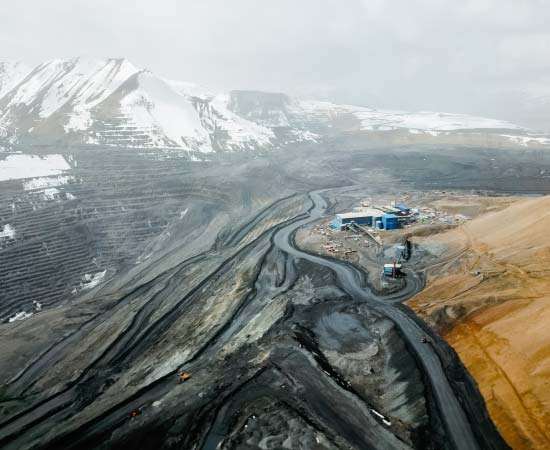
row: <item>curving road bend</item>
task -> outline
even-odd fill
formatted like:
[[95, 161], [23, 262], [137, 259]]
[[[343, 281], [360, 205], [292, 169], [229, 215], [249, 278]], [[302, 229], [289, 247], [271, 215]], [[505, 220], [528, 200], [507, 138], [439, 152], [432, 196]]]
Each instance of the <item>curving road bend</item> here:
[[428, 378], [448, 435], [457, 450], [476, 450], [480, 449], [468, 419], [446, 376], [442, 364], [435, 351], [430, 344], [421, 343], [421, 339], [425, 334], [421, 327], [411, 318], [392, 304], [387, 302], [361, 287], [360, 279], [358, 271], [343, 263], [304, 252], [296, 248], [293, 238], [294, 232], [300, 227], [322, 217], [327, 206], [326, 201], [320, 196], [321, 191], [316, 191], [309, 194], [314, 205], [310, 212], [310, 217], [293, 223], [279, 230], [274, 237], [274, 243], [282, 250], [293, 256], [327, 267], [335, 273], [341, 288], [347, 292], [353, 299], [366, 302], [374, 309], [390, 318], [400, 330], [403, 336], [415, 353], [422, 366], [425, 373]]
[[[395, 322], [404, 338], [415, 352], [429, 380], [449, 437], [456, 450], [473, 450], [480, 449], [466, 416], [445, 375], [444, 370], [438, 357], [431, 345], [419, 343], [425, 332], [414, 320], [394, 305], [399, 299], [399, 294], [394, 297], [377, 297], [367, 289], [361, 287], [361, 273], [352, 266], [333, 260], [327, 259], [298, 250], [293, 243], [293, 233], [300, 227], [321, 217], [327, 206], [319, 190], [310, 194], [312, 205], [310, 216], [281, 227], [273, 236], [273, 243], [283, 251], [289, 254], [327, 267], [335, 272], [339, 286], [347, 292], [354, 300], [363, 302]], [[154, 402], [174, 388], [174, 377], [178, 370], [175, 370], [140, 390], [84, 424], [42, 447], [50, 449], [67, 448], [88, 448], [89, 442], [93, 442], [93, 437], [117, 428], [128, 422], [128, 411], [133, 408]], [[87, 374], [73, 385], [13, 417], [0, 426], [0, 448], [22, 448], [26, 433], [33, 429], [35, 433], [41, 433], [48, 425], [46, 419], [60, 421], [71, 415], [75, 411], [73, 407], [79, 395], [77, 382], [87, 379]], [[108, 364], [113, 361], [126, 341], [126, 337], [122, 336], [121, 341], [113, 347], [112, 352], [105, 353], [95, 364], [99, 365]], [[211, 352], [218, 348], [216, 335], [203, 349]], [[194, 372], [201, 365], [201, 361], [188, 361], [185, 368]], [[411, 277], [409, 292], [420, 288], [421, 280]], [[272, 282], [261, 281], [256, 284], [262, 289], [272, 289]], [[239, 325], [244, 319], [238, 318], [239, 312], [227, 322]], [[226, 265], [224, 261], [204, 282], [216, 274]], [[228, 338], [235, 330], [233, 325], [226, 329], [221, 336], [226, 333]], [[140, 328], [144, 322], [138, 317], [133, 326]], [[148, 316], [148, 308], [155, 305], [154, 301], [142, 311], [144, 316]], [[166, 281], [163, 275], [159, 281]], [[134, 330], [127, 336], [134, 336]], [[205, 285], [201, 283], [197, 289]], [[208, 359], [208, 354], [202, 357]]]

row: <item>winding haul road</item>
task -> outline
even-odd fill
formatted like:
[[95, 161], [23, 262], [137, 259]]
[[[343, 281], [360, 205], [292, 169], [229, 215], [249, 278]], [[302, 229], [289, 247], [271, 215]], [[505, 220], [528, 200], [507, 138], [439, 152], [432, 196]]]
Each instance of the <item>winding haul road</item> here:
[[[467, 417], [445, 374], [443, 366], [432, 345], [420, 343], [425, 333], [419, 324], [396, 306], [393, 297], [379, 297], [361, 286], [361, 274], [358, 269], [344, 263], [303, 252], [296, 247], [293, 237], [298, 228], [322, 217], [327, 206], [321, 195], [322, 191], [316, 191], [309, 194], [313, 204], [308, 217], [295, 221], [278, 229], [273, 236], [273, 243], [283, 251], [293, 256], [327, 267], [335, 273], [340, 287], [344, 290], [356, 301], [365, 302], [373, 309], [391, 319], [400, 330], [403, 337], [414, 351], [428, 378], [449, 438], [456, 450], [480, 450], [480, 446], [475, 437]], [[74, 448], [79, 446], [79, 440], [86, 436], [112, 429], [128, 421], [128, 408], [161, 398], [174, 387], [174, 371], [157, 380], [90, 421], [43, 448]], [[0, 425], [0, 448], [21, 448], [19, 440], [27, 429], [40, 425], [48, 418], [63, 419], [73, 411], [68, 406], [73, 405], [78, 395], [75, 385], [58, 393]], [[418, 279], [411, 276], [410, 289], [419, 289]], [[106, 354], [104, 359], [109, 362], [115, 359], [119, 351]], [[114, 349], [118, 350], [127, 342], [123, 337]], [[142, 314], [147, 315], [148, 307]], [[141, 323], [137, 319], [136, 326]]]
[[348, 293], [353, 299], [364, 301], [369, 304], [372, 308], [390, 318], [400, 330], [404, 338], [416, 354], [428, 378], [448, 435], [457, 450], [479, 450], [480, 448], [467, 417], [446, 376], [440, 360], [432, 346], [420, 341], [425, 334], [422, 329], [414, 320], [399, 309], [361, 287], [359, 272], [355, 269], [345, 264], [301, 251], [296, 247], [293, 237], [296, 230], [306, 224], [322, 217], [327, 206], [325, 200], [320, 196], [321, 191], [316, 191], [309, 194], [315, 206], [310, 210], [310, 217], [293, 223], [279, 230], [274, 237], [275, 244], [282, 250], [294, 256], [331, 269], [336, 275], [340, 287]]

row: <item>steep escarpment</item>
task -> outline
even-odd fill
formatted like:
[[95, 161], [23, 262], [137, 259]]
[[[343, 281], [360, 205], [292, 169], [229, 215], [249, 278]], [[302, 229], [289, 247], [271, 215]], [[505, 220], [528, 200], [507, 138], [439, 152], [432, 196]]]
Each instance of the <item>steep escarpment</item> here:
[[523, 199], [501, 211], [487, 214], [460, 228], [435, 237], [416, 239], [420, 248], [433, 249], [439, 245], [447, 249], [429, 270], [427, 288], [410, 301], [410, 306], [433, 326], [437, 328], [454, 348], [477, 382], [486, 401], [491, 417], [510, 446], [516, 449], [545, 449], [550, 447], [550, 432], [547, 426], [550, 420], [550, 370], [550, 330], [547, 325], [550, 319], [550, 284], [548, 277], [550, 258], [550, 239], [548, 232], [550, 197]]

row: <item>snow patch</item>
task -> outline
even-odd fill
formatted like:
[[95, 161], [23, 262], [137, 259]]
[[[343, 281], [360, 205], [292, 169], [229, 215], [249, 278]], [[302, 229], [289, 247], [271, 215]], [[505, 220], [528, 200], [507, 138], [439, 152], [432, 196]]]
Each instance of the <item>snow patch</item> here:
[[403, 128], [427, 131], [431, 134], [438, 131], [449, 131], [465, 129], [519, 129], [520, 127], [504, 121], [484, 118], [459, 114], [440, 113], [425, 111], [414, 113], [399, 111], [381, 111], [359, 108], [354, 108], [352, 114], [360, 120], [362, 129], [370, 127], [382, 127]]
[[84, 282], [83, 289], [90, 289], [96, 286], [101, 283], [101, 282], [104, 278], [106, 274], [106, 270], [104, 270], [104, 271], [93, 274], [85, 274], [83, 277]]
[[317, 142], [317, 141], [321, 136], [318, 134], [308, 131], [304, 131], [299, 133], [300, 141], [306, 141]]
[[59, 175], [71, 168], [62, 155], [56, 154], [42, 156], [17, 154], [10, 154], [4, 160], [0, 160], [0, 181]]
[[527, 147], [531, 144], [550, 145], [550, 137], [543, 137], [525, 136], [503, 135], [502, 136], [507, 138], [511, 141], [525, 147]]
[[47, 200], [54, 200], [59, 198], [59, 190], [56, 188], [48, 188], [44, 190], [43, 195], [44, 199]]
[[66, 133], [86, 130], [92, 127], [92, 122], [91, 111], [81, 106], [74, 108], [72, 113], [69, 114], [69, 119], [68, 123], [64, 125], [64, 130]]
[[225, 144], [228, 147], [234, 147], [238, 149], [246, 148], [248, 144], [252, 143], [262, 147], [267, 146], [271, 146], [271, 142], [275, 137], [273, 131], [267, 127], [246, 119], [236, 114], [229, 109], [230, 96], [226, 94], [221, 94], [214, 97], [209, 105], [214, 109], [207, 119], [203, 116], [203, 121], [207, 121], [208, 128], [220, 132], [225, 132], [229, 138]]
[[[166, 146], [171, 143], [177, 147], [192, 150], [198, 149], [199, 151], [207, 153], [212, 151], [209, 134], [202, 126], [198, 113], [186, 98], [176, 93], [167, 83], [147, 72], [139, 74], [139, 88], [127, 95], [121, 102], [121, 109], [128, 119], [134, 125], [143, 133], [148, 135], [154, 146]], [[165, 138], [169, 139], [170, 143], [164, 142]]]
[[17, 313], [16, 314], [8, 319], [9, 324], [10, 323], [24, 320], [32, 316], [33, 314], [32, 312], [26, 313], [28, 312], [22, 311]]
[[68, 125], [70, 129], [74, 129], [86, 122], [89, 117], [89, 111], [108, 97], [126, 81], [139, 70], [126, 60], [114, 59], [103, 60], [99, 59], [75, 58], [68, 61], [54, 61], [44, 64], [41, 72], [43, 76], [37, 78], [43, 78], [49, 80], [49, 84], [44, 83], [39, 86], [39, 91], [44, 94], [39, 116], [46, 119], [69, 102], [80, 106], [75, 112], [79, 117], [71, 118]]
[[16, 233], [15, 229], [9, 224], [5, 224], [7, 225], [4, 225], [2, 231], [0, 231], [0, 239], [14, 239], [16, 234]]
[[30, 180], [23, 183], [24, 190], [29, 190], [42, 189], [54, 187], [58, 187], [66, 184], [70, 182], [70, 181], [74, 181], [74, 177], [70, 176], [60, 176], [56, 177], [44, 177], [34, 178]]
[[0, 62], [0, 98], [7, 94], [11, 90], [19, 84], [25, 77], [30, 71], [30, 68], [24, 64], [20, 62], [14, 61], [9, 61], [5, 62]]
[[370, 108], [351, 105], [340, 105], [318, 101], [297, 101], [288, 110], [298, 116], [304, 117], [309, 121], [313, 119], [330, 124], [335, 118], [350, 115], [356, 118], [360, 122], [359, 129], [363, 131], [379, 130], [386, 131], [397, 129], [407, 129], [414, 134], [425, 132], [451, 131], [465, 129], [523, 129], [518, 126], [501, 120], [471, 116], [461, 114], [443, 113], [428, 111], [411, 112], [390, 110], [378, 110]]

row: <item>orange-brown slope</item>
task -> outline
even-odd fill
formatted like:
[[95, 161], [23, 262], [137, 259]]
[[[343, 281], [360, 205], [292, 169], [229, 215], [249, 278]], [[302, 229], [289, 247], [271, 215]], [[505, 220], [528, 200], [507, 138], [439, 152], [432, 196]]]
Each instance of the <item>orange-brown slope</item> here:
[[536, 199], [524, 199], [501, 211], [485, 215], [460, 228], [435, 237], [419, 240], [420, 245], [430, 246], [429, 240], [449, 244], [449, 252], [465, 249], [457, 258], [433, 267], [429, 272], [427, 288], [409, 302], [410, 306], [440, 331], [456, 351], [478, 383], [492, 417], [503, 436], [514, 449], [550, 449], [550, 196]]

